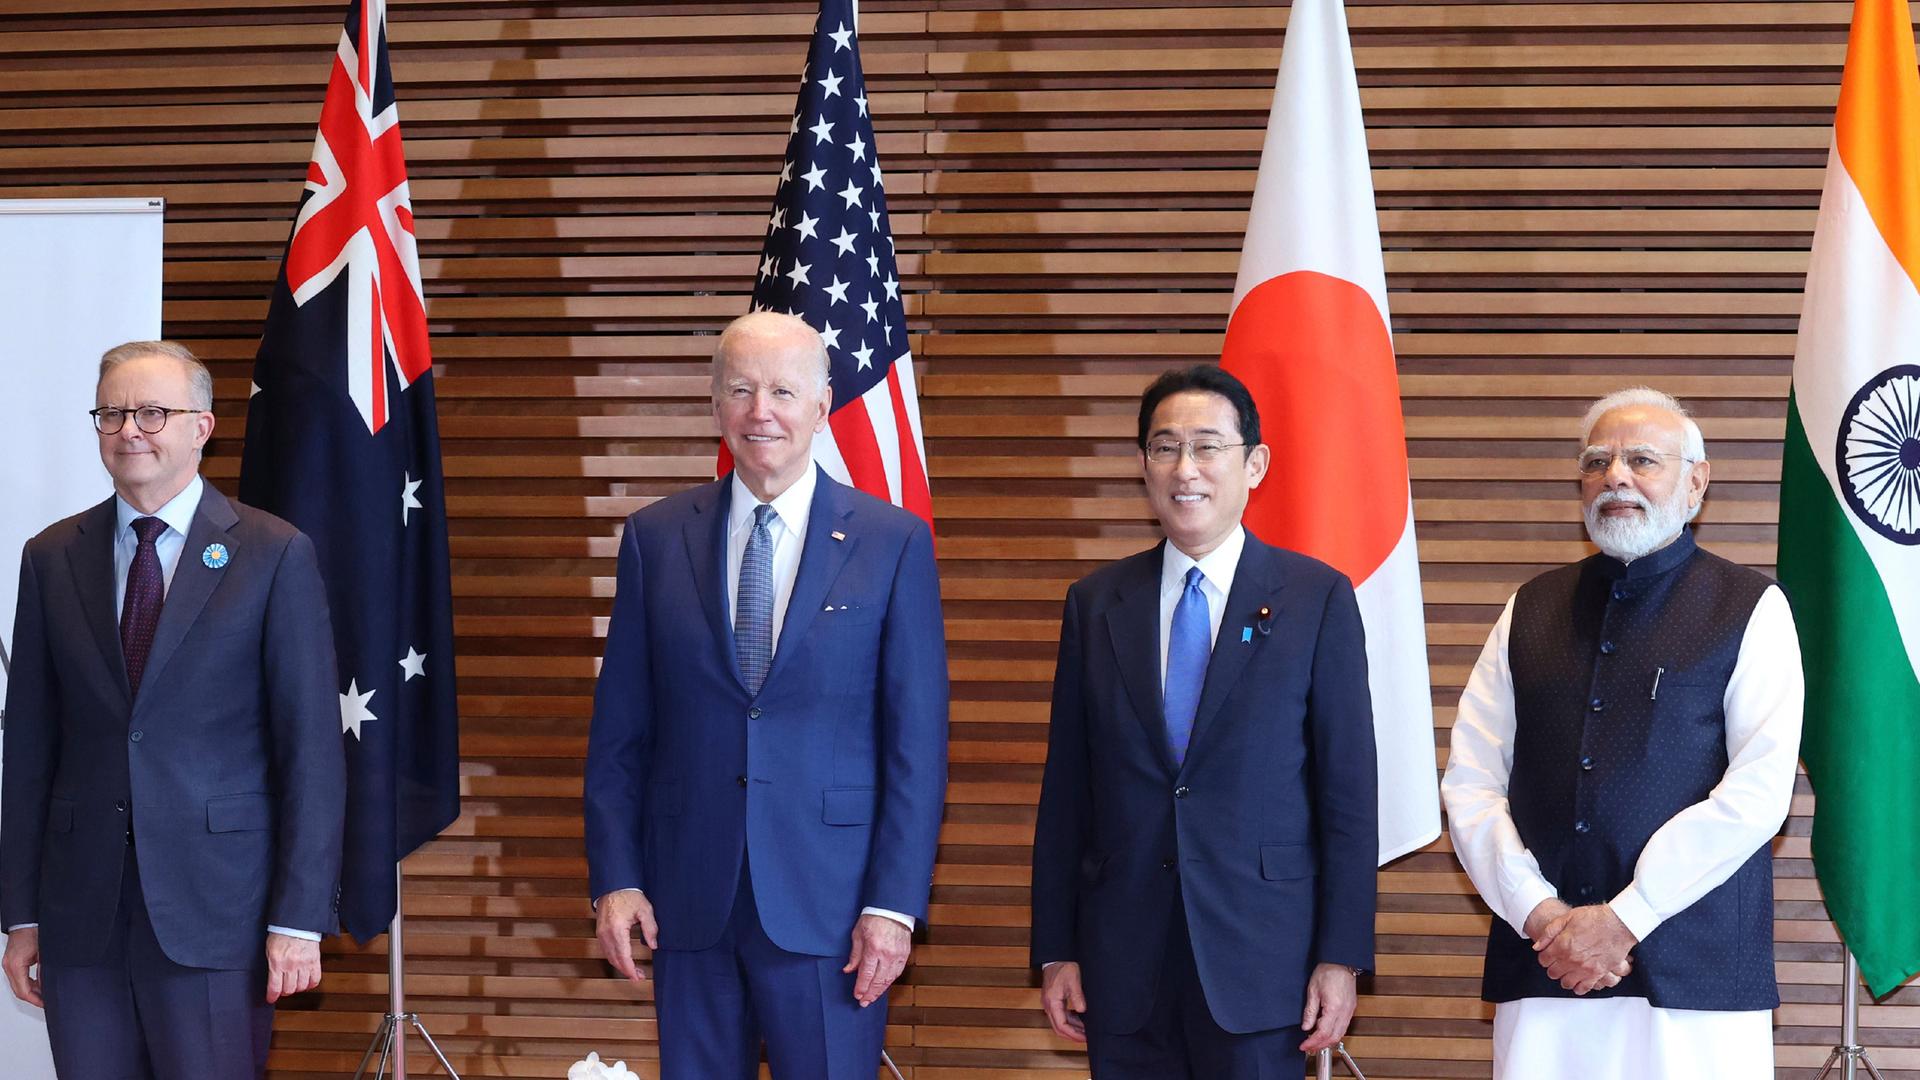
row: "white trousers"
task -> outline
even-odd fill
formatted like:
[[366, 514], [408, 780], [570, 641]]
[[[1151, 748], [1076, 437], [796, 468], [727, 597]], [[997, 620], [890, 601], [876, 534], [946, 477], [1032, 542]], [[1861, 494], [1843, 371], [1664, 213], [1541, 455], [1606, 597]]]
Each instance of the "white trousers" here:
[[1652, 1008], [1644, 997], [1598, 999], [1529, 998], [1495, 1005], [1494, 1034], [1494, 1080], [1770, 1080], [1774, 1076], [1771, 1013], [1767, 1011], [1715, 1012]]

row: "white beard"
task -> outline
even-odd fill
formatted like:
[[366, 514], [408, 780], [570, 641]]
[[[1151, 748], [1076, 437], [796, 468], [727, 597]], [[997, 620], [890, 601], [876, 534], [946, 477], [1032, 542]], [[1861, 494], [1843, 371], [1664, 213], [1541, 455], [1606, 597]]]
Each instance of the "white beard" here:
[[[1624, 563], [1643, 557], [1663, 547], [1676, 537], [1689, 519], [1688, 493], [1684, 475], [1669, 498], [1663, 505], [1652, 505], [1638, 496], [1615, 491], [1602, 492], [1582, 509], [1589, 536], [1602, 552]], [[1600, 515], [1602, 508], [1614, 504], [1637, 506], [1644, 512], [1638, 517], [1630, 515], [1612, 517]]]

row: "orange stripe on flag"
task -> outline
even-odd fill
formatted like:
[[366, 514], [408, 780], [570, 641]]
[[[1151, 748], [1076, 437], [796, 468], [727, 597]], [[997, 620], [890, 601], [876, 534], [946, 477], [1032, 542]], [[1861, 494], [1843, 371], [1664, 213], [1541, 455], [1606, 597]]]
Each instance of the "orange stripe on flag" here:
[[1835, 136], [1841, 162], [1861, 195], [1878, 230], [1916, 288], [1920, 290], [1920, 76], [1917, 72], [1913, 26], [1908, 0], [1856, 0], [1835, 124]]

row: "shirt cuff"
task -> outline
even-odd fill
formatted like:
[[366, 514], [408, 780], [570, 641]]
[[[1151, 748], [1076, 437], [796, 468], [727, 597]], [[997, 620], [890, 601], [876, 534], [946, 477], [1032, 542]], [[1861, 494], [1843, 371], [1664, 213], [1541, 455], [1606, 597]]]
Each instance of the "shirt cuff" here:
[[913, 917], [887, 909], [869, 906], [862, 909], [861, 915], [873, 915], [882, 917], [900, 924], [911, 932], [915, 929], [915, 921]]
[[1544, 901], [1558, 897], [1558, 892], [1551, 884], [1542, 879], [1524, 886], [1514, 895], [1515, 903], [1510, 924], [1518, 935], [1523, 938], [1527, 937], [1525, 926], [1533, 911]]
[[31, 923], [24, 923], [4, 928], [6, 933], [12, 933], [16, 931], [24, 929], [37, 928], [39, 924], [36, 922]]
[[1609, 901], [1609, 907], [1638, 941], [1644, 941], [1661, 923], [1662, 919], [1631, 884]]
[[308, 931], [283, 927], [269, 924], [267, 928], [269, 932], [292, 938], [315, 942], [321, 941], [322, 937], [319, 933]]
[[627, 887], [609, 890], [600, 897], [597, 897], [590, 900], [590, 908], [596, 911], [600, 899], [607, 895], [612, 895], [618, 893], [641, 893], [644, 891], [635, 887]]

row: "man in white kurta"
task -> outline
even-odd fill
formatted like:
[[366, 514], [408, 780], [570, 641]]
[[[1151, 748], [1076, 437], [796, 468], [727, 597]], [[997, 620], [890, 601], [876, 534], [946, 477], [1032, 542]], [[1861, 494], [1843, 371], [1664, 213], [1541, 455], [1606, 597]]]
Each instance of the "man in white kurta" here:
[[1494, 1049], [1496, 1080], [1755, 1079], [1772, 1076], [1771, 842], [1789, 808], [1801, 725], [1802, 675], [1791, 613], [1779, 587], [1696, 548], [1686, 526], [1705, 494], [1708, 467], [1698, 429], [1673, 399], [1643, 388], [1606, 397], [1589, 412], [1580, 474], [1587, 529], [1604, 554], [1532, 581], [1507, 603], [1459, 702], [1443, 789], [1456, 853], [1495, 916], [1484, 996], [1496, 1003]]

